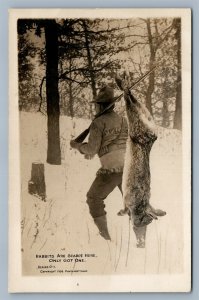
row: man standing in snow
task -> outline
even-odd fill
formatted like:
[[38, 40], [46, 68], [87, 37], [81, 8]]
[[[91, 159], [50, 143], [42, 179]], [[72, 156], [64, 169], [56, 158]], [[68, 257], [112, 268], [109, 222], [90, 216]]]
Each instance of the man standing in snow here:
[[93, 218], [96, 225], [97, 226], [102, 237], [107, 240], [111, 239], [108, 231], [105, 207], [104, 201], [111, 192], [117, 187], [122, 191], [121, 184], [122, 186], [122, 178], [124, 162], [124, 157], [126, 146], [126, 142], [128, 134], [128, 128], [126, 119], [118, 115], [114, 110], [114, 101], [115, 101], [113, 88], [109, 86], [104, 86], [99, 92], [95, 100], [96, 113], [104, 111], [112, 102], [113, 104], [105, 113], [95, 119], [94, 120], [91, 125], [88, 143], [78, 143], [74, 140], [71, 141], [71, 147], [77, 150], [86, 157], [93, 156], [96, 154], [100, 157], [101, 167], [97, 172], [96, 177], [87, 194], [87, 203], [89, 207], [90, 213]]

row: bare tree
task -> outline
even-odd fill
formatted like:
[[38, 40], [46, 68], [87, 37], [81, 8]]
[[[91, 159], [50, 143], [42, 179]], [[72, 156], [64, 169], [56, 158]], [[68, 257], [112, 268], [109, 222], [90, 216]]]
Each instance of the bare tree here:
[[47, 112], [48, 118], [47, 122], [48, 126], [48, 141], [47, 158], [47, 162], [51, 164], [57, 164], [55, 165], [61, 164], [60, 136], [59, 121], [60, 112], [59, 103], [58, 78], [58, 34], [57, 25], [55, 20], [46, 20], [44, 24], [46, 45], [46, 84]]
[[181, 19], [175, 19], [174, 22], [174, 24], [176, 31], [175, 37], [177, 41], [177, 79], [176, 98], [176, 105], [174, 121], [174, 128], [177, 129], [181, 130], [182, 128], [182, 96], [181, 85], [182, 87], [181, 78]]
[[[58, 77], [58, 30], [57, 25], [55, 20], [51, 19], [44, 20], [36, 19], [18, 19], [18, 34], [21, 35], [28, 33], [26, 32], [34, 29], [35, 35], [42, 37], [41, 36], [42, 27], [45, 32], [45, 51], [46, 59], [45, 63], [46, 67], [46, 89], [47, 111], [47, 123], [48, 139], [47, 158], [47, 162], [51, 164], [61, 164], [60, 138], [59, 133], [59, 117], [60, 113], [59, 104]], [[42, 83], [39, 94], [40, 93], [42, 97], [42, 86], [44, 81], [44, 77], [41, 81]], [[19, 67], [19, 75], [23, 76], [23, 70], [20, 69], [21, 65]], [[21, 51], [19, 51], [19, 59], [20, 55], [27, 57]]]

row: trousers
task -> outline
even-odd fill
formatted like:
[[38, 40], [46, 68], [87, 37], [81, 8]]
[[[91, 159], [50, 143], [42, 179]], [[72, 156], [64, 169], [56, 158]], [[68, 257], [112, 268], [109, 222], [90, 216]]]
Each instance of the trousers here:
[[122, 194], [122, 172], [118, 173], [114, 172], [116, 173], [104, 174], [97, 174], [95, 179], [92, 184], [87, 194], [87, 205], [88, 203], [90, 213], [93, 218], [96, 218], [101, 216], [106, 215], [105, 206], [104, 201], [111, 192], [117, 187], [118, 187]]

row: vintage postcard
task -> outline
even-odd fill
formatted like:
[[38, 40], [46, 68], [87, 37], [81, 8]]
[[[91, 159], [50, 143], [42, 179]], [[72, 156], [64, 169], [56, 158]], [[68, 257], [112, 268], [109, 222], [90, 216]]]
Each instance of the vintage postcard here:
[[9, 14], [9, 292], [189, 292], [191, 288], [191, 9], [10, 9]]

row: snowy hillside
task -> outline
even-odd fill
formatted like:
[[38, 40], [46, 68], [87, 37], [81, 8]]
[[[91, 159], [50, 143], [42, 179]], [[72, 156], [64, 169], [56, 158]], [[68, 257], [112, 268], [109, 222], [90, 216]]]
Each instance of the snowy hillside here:
[[[106, 207], [109, 231], [112, 238], [112, 242], [106, 242], [100, 235], [90, 216], [86, 202], [86, 194], [92, 182], [99, 167], [99, 162], [97, 156], [92, 160], [87, 160], [77, 151], [70, 149], [69, 141], [89, 125], [90, 121], [77, 119], [72, 120], [67, 117], [61, 117], [60, 125], [61, 136], [62, 166], [53, 166], [46, 163], [46, 152], [47, 148], [46, 139], [46, 118], [38, 113], [20, 113], [20, 119], [21, 129], [20, 133], [21, 137], [21, 213], [23, 273], [29, 275], [41, 275], [38, 265], [51, 265], [51, 272], [47, 275], [57, 275], [58, 269], [64, 275], [76, 270], [78, 275], [82, 274], [131, 274], [158, 273], [165, 274], [182, 272], [183, 264], [183, 231], [181, 166], [182, 161], [181, 148], [181, 133], [176, 130], [159, 129], [159, 137], [151, 150], [151, 203], [154, 207], [163, 209], [167, 212], [166, 216], [150, 224], [147, 229], [146, 249], [137, 249], [135, 245], [135, 237], [127, 216], [120, 217], [116, 214], [123, 206], [121, 193], [116, 189], [106, 200]], [[47, 192], [47, 201], [45, 202], [28, 193], [28, 184], [31, 174], [31, 166], [34, 161], [39, 161], [45, 164], [45, 177]], [[67, 259], [50, 263], [48, 258], [39, 259], [36, 255], [56, 255], [64, 255]], [[74, 257], [70, 259], [70, 255], [83, 254], [84, 258], [75, 261]]]

